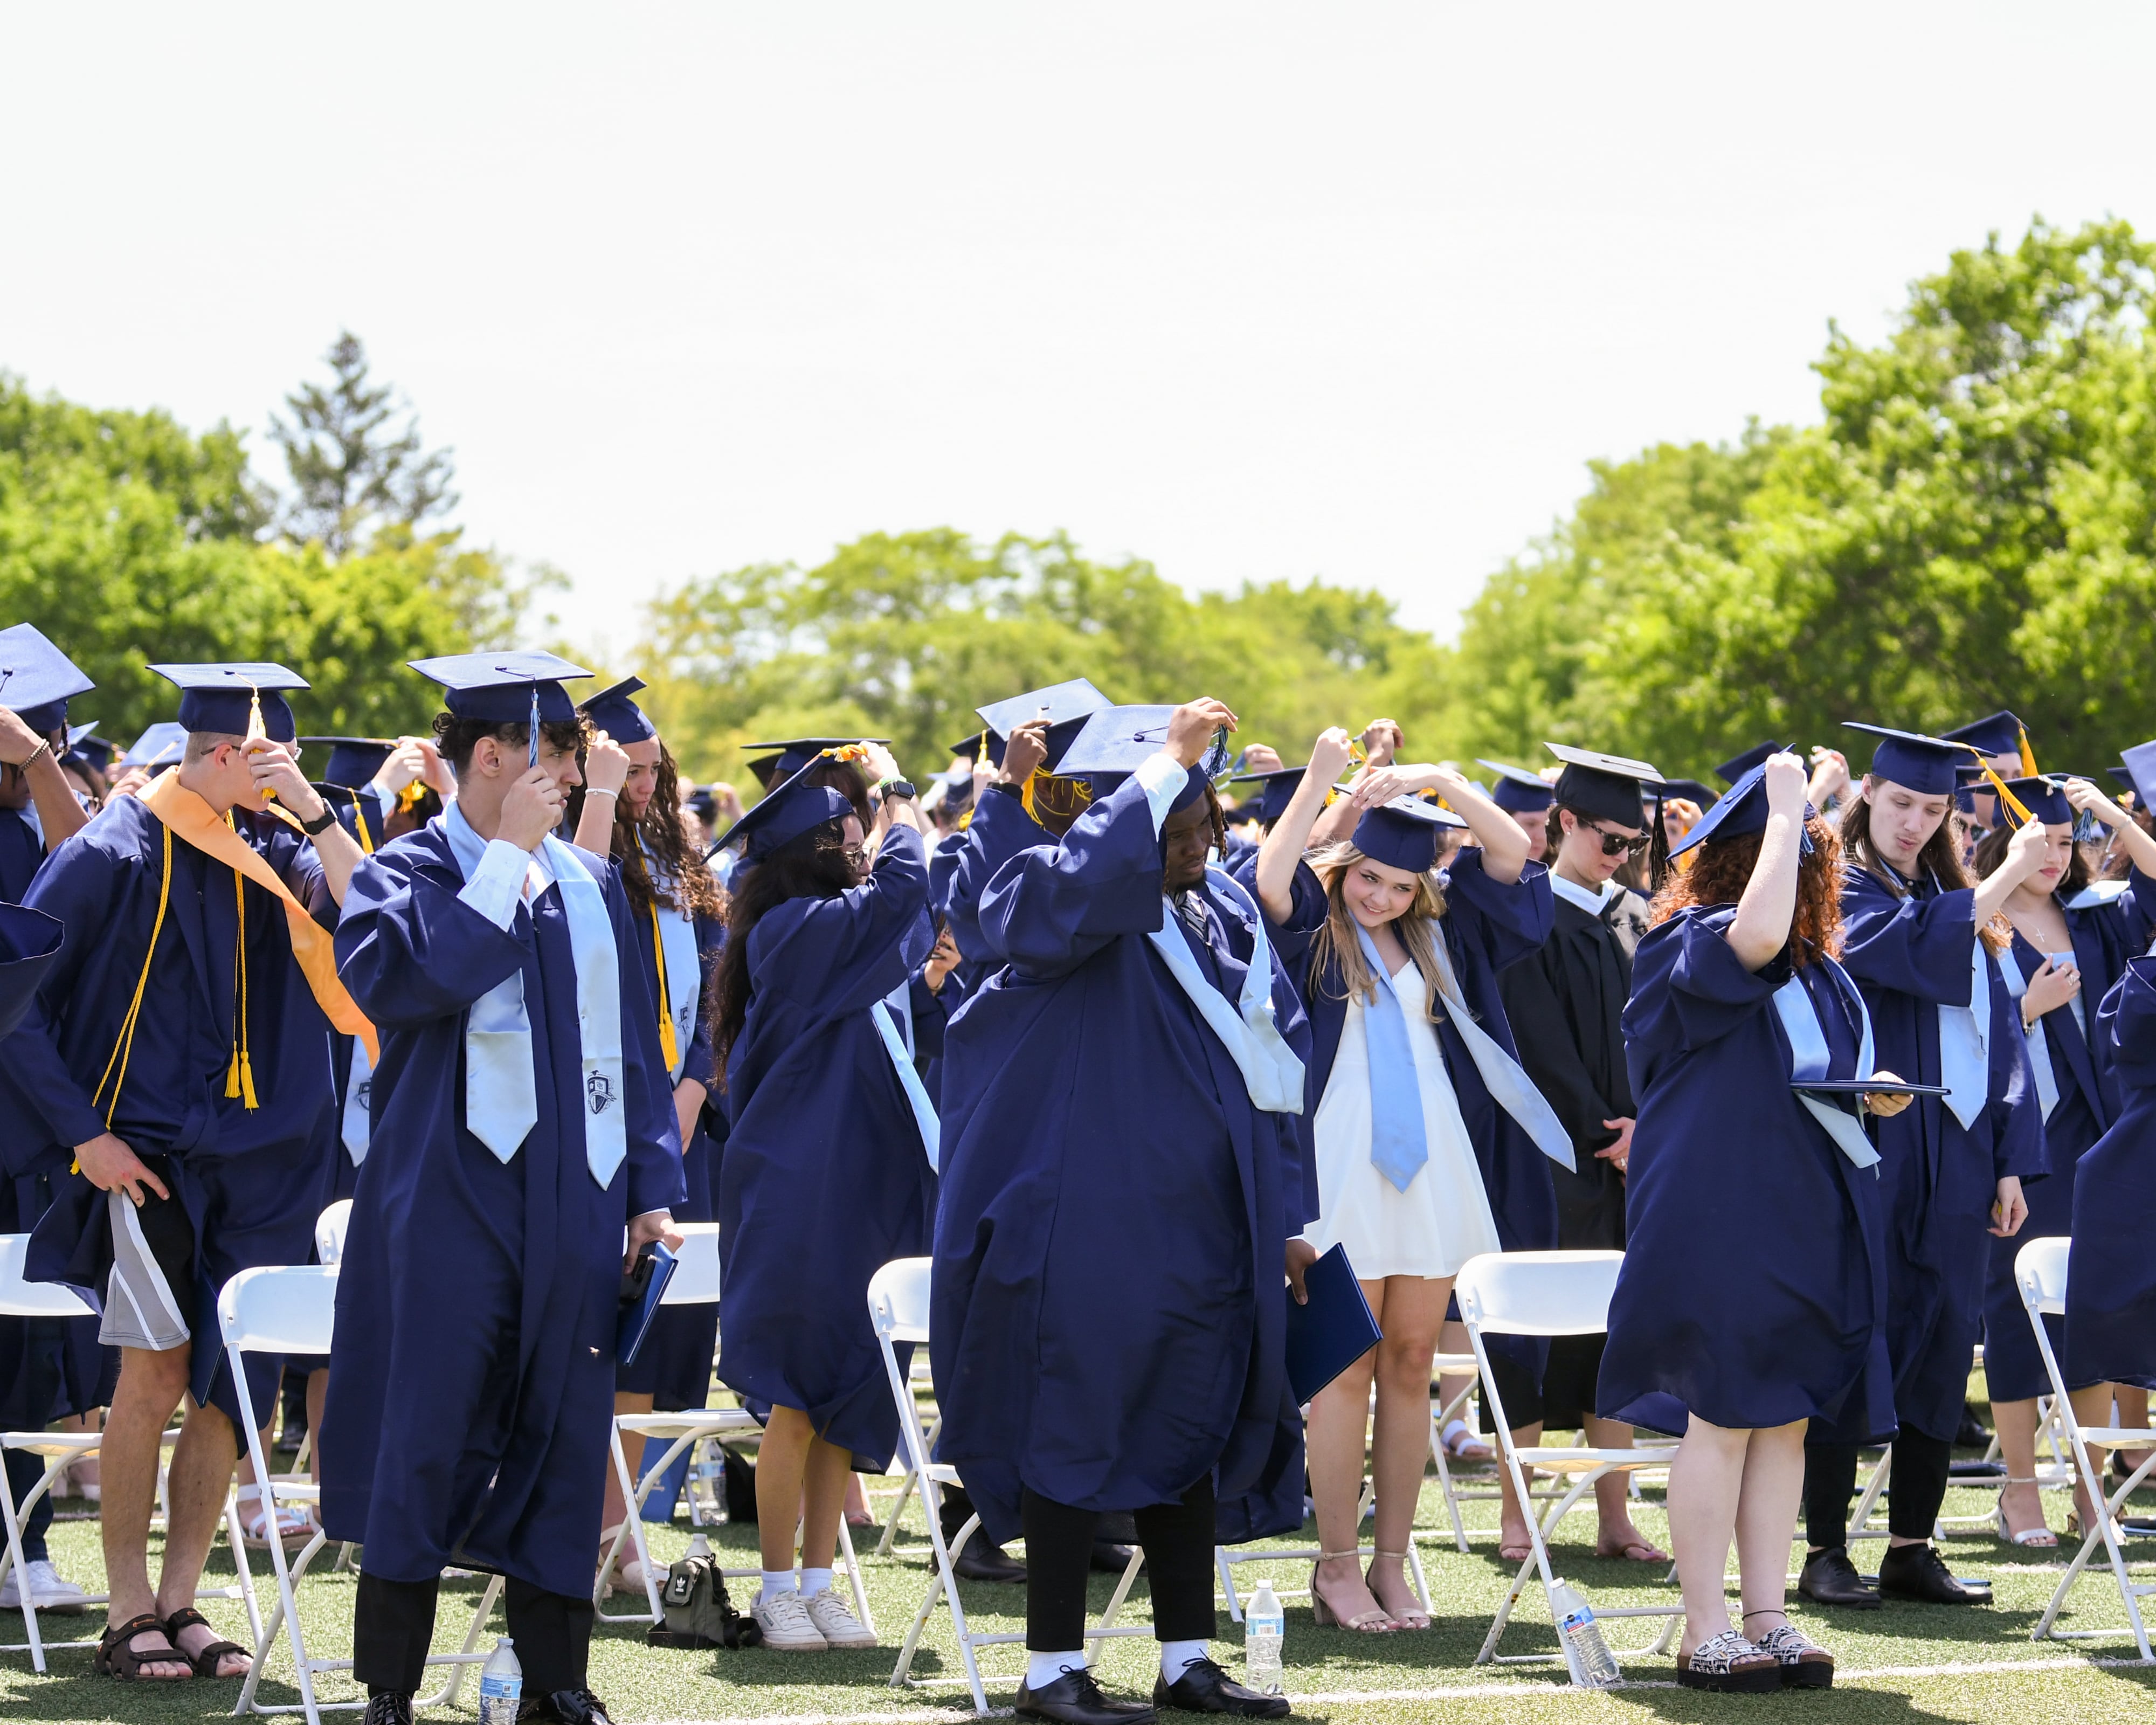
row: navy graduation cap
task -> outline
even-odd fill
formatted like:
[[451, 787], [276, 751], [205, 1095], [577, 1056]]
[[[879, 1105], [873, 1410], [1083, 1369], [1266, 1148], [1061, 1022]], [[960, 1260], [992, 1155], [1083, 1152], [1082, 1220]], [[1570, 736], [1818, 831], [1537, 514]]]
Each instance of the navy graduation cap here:
[[1307, 767], [1302, 766], [1235, 775], [1229, 782], [1237, 784], [1257, 783], [1259, 790], [1250, 794], [1236, 812], [1240, 819], [1257, 819], [1269, 828], [1282, 816], [1306, 775]]
[[1532, 813], [1548, 809], [1555, 797], [1552, 785], [1537, 774], [1521, 768], [1478, 757], [1476, 763], [1497, 775], [1491, 791], [1492, 802], [1509, 813]]
[[1358, 823], [1351, 840], [1357, 850], [1376, 861], [1415, 874], [1426, 873], [1434, 866], [1442, 831], [1448, 828], [1464, 829], [1468, 823], [1460, 816], [1419, 796], [1403, 796], [1367, 811]]
[[[1077, 678], [978, 707], [975, 711], [1001, 745], [1015, 728], [1045, 718], [1048, 721], [1045, 769], [1055, 773], [1067, 751], [1092, 715], [1111, 709], [1114, 704], [1086, 679]], [[998, 745], [994, 756], [999, 762], [1001, 752]]]
[[[1669, 854], [1672, 860], [1712, 839], [1739, 838], [1763, 831], [1770, 810], [1763, 783], [1767, 762], [1763, 757], [1742, 774]], [[1815, 848], [1808, 830], [1800, 829], [1800, 852], [1810, 855]], [[1807, 824], [1817, 813], [1807, 801], [1802, 813]]]
[[993, 764], [1000, 766], [1004, 757], [1005, 740], [993, 731], [985, 729], [949, 745], [949, 752], [970, 769], [971, 764], [985, 752], [987, 758]]
[[1720, 763], [1712, 769], [1726, 784], [1732, 787], [1754, 767], [1761, 765], [1771, 756], [1782, 751], [1783, 744], [1769, 738]]
[[631, 676], [592, 696], [583, 704], [583, 712], [596, 728], [605, 731], [614, 743], [625, 744], [652, 740], [659, 733], [631, 697], [648, 686], [640, 677]]
[[1545, 742], [1544, 747], [1565, 766], [1553, 788], [1553, 800], [1595, 818], [1645, 830], [1650, 824], [1645, 806], [1646, 788], [1665, 783], [1658, 770], [1645, 762]]
[[1688, 778], [1673, 778], [1664, 780], [1656, 791], [1657, 802], [1671, 798], [1680, 798], [1693, 802], [1703, 811], [1712, 808], [1722, 795], [1700, 781]]
[[310, 687], [305, 678], [275, 662], [218, 662], [151, 665], [146, 667], [182, 690], [177, 721], [184, 731], [244, 737], [251, 733], [258, 711], [263, 731], [272, 741], [289, 744], [296, 741], [296, 721], [281, 691]]
[[807, 783], [807, 775], [821, 756], [813, 753], [799, 769], [774, 787], [744, 814], [706, 855], [738, 844], [744, 845], [744, 861], [755, 861], [820, 826], [855, 814], [853, 804], [844, 793], [824, 785]]
[[2077, 815], [2064, 791], [2065, 778], [2050, 774], [2005, 779], [2005, 787], [2021, 803], [2036, 822], [2047, 824], [2073, 824]]
[[765, 754], [766, 758], [747, 761], [748, 770], [767, 791], [777, 782], [791, 778], [824, 752], [865, 742], [888, 744], [888, 737], [818, 737], [743, 744], [741, 750], [745, 756]]
[[179, 764], [183, 755], [187, 735], [186, 726], [174, 721], [159, 721], [148, 726], [118, 760], [121, 766], [148, 768]]
[[[1170, 720], [1177, 709], [1169, 704], [1106, 707], [1088, 717], [1061, 757], [1058, 773], [1064, 776], [1089, 778], [1096, 797], [1109, 793], [1146, 760], [1164, 749]], [[1224, 737], [1216, 737], [1172, 805], [1179, 811], [1198, 798], [1207, 784], [1224, 773], [1231, 758]]]
[[108, 768], [116, 751], [116, 745], [95, 734], [95, 720], [78, 725], [70, 725], [68, 731], [68, 753], [101, 774]]
[[2026, 726], [2011, 712], [2002, 711], [1941, 734], [1944, 741], [1973, 745], [1987, 757], [2020, 754], [2026, 740]]
[[1889, 782], [1922, 795], [1948, 795], [1957, 789], [1956, 768], [1971, 762], [1971, 745], [1965, 741], [1951, 741], [1859, 721], [1844, 721], [1844, 727], [1876, 736], [1878, 739], [1869, 772], [1871, 777]]
[[319, 782], [352, 790], [368, 786], [398, 746], [393, 740], [346, 737], [307, 737], [298, 739], [302, 747], [326, 747], [330, 751], [329, 758], [321, 771]]
[[94, 689], [94, 682], [33, 625], [25, 623], [0, 631], [0, 702], [42, 737], [66, 725], [68, 699]]
[[2148, 806], [2150, 791], [2144, 791], [2143, 786], [2156, 792], [2156, 742], [2149, 742], [2123, 751], [2122, 758], [2138, 806]]
[[454, 717], [492, 724], [530, 723], [536, 714], [540, 723], [574, 723], [577, 708], [562, 685], [562, 680], [587, 679], [593, 674], [542, 649], [450, 655], [408, 662], [409, 668], [443, 686], [444, 707]]

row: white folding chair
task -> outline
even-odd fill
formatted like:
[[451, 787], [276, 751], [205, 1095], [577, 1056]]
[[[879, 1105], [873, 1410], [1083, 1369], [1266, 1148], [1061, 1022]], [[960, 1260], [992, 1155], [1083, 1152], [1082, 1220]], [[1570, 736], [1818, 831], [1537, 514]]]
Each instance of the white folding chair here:
[[[243, 1271], [224, 1284], [218, 1300], [220, 1330], [237, 1391], [247, 1445], [273, 1526], [278, 1502], [311, 1504], [319, 1501], [318, 1486], [270, 1475], [247, 1383], [244, 1357], [252, 1352], [326, 1355], [331, 1349], [337, 1269], [334, 1266], [264, 1266]], [[293, 1590], [327, 1539], [319, 1527], [297, 1558], [288, 1563], [280, 1540], [270, 1541], [270, 1554], [278, 1583], [278, 1601], [258, 1633], [253, 1661], [233, 1713], [304, 1713], [310, 1725], [318, 1725], [321, 1712], [364, 1709], [365, 1700], [323, 1703], [316, 1697], [315, 1680], [322, 1672], [352, 1669], [352, 1660], [312, 1658], [307, 1654]], [[454, 1705], [466, 1666], [482, 1663], [489, 1655], [475, 1651], [480, 1633], [502, 1587], [495, 1575], [485, 1590], [459, 1654], [429, 1656], [424, 1663], [451, 1667], [449, 1681], [439, 1692], [413, 1703], [420, 1709]], [[256, 1689], [280, 1627], [294, 1656], [300, 1702], [270, 1706], [255, 1700]]]
[[334, 1201], [319, 1214], [315, 1230], [315, 1242], [319, 1265], [333, 1267], [341, 1260], [353, 1201], [346, 1199]]
[[[705, 1440], [731, 1436], [742, 1442], [760, 1442], [763, 1428], [747, 1410], [737, 1407], [615, 1415], [611, 1440], [613, 1462], [624, 1503], [624, 1522], [616, 1531], [594, 1581], [593, 1605], [600, 1621], [658, 1623], [662, 1618], [660, 1588], [645, 1538], [641, 1511], [650, 1492], [678, 1458]], [[684, 1240], [676, 1268], [660, 1303], [667, 1306], [716, 1303], [720, 1297], [719, 1224], [685, 1223], [675, 1224]], [[644, 1580], [648, 1610], [610, 1614], [603, 1609], [601, 1594], [604, 1577], [611, 1573], [624, 1544], [632, 1544]], [[842, 1514], [839, 1526], [840, 1566], [846, 1574], [857, 1618], [873, 1633], [874, 1625], [850, 1527]], [[646, 1456], [640, 1482], [631, 1479], [622, 1439], [626, 1433], [669, 1445], [655, 1464]], [[721, 1569], [726, 1579], [762, 1575], [759, 1566]]]
[[[981, 1646], [1024, 1642], [1023, 1633], [985, 1633], [968, 1628], [952, 1564], [981, 1523], [978, 1513], [968, 1518], [950, 1544], [944, 1540], [941, 1522], [940, 1489], [959, 1482], [954, 1467], [932, 1461], [908, 1374], [900, 1369], [895, 1348], [899, 1343], [925, 1349], [929, 1339], [931, 1259], [919, 1257], [892, 1260], [874, 1274], [868, 1289], [868, 1304], [901, 1423], [902, 1447], [920, 1489], [937, 1570], [906, 1635], [889, 1683], [894, 1687], [927, 1686], [924, 1680], [911, 1680], [909, 1672], [920, 1639], [939, 1599], [948, 1602], [967, 1681], [977, 1714], [987, 1716], [988, 1708], [976, 1656]], [[1115, 1623], [1143, 1558], [1136, 1548], [1098, 1625], [1086, 1630], [1087, 1661], [1090, 1665], [1101, 1638], [1148, 1635], [1145, 1626], [1119, 1627]]]
[[[0, 1582], [13, 1572], [27, 1579], [21, 1541], [24, 1523], [65, 1466], [100, 1455], [102, 1432], [0, 1431], [0, 1454], [19, 1450], [44, 1457], [45, 1467], [38, 1482], [18, 1503], [3, 1468], [0, 1468], [0, 1524], [6, 1534], [5, 1550], [0, 1552]], [[74, 1318], [95, 1315], [74, 1292], [58, 1285], [25, 1281], [23, 1274], [28, 1235], [0, 1235], [0, 1318]], [[198, 1588], [196, 1598], [239, 1601], [246, 1610], [251, 1627], [259, 1634], [260, 1618], [246, 1567], [236, 1511], [228, 1497], [225, 1518], [227, 1535], [239, 1569], [239, 1583], [233, 1587]], [[95, 1647], [97, 1639], [51, 1642], [43, 1640], [34, 1600], [27, 1585], [20, 1585], [27, 1640], [23, 1643], [0, 1644], [0, 1652], [28, 1651], [36, 1672], [46, 1672], [46, 1650]], [[88, 1607], [110, 1603], [107, 1594], [88, 1594], [83, 1603]], [[167, 1449], [178, 1440], [175, 1429], [162, 1435], [162, 1446]]]
[[[1558, 1620], [1547, 1543], [1559, 1521], [1607, 1474], [1668, 1468], [1678, 1453], [1675, 1444], [1620, 1449], [1540, 1447], [1523, 1455], [1516, 1449], [1489, 1363], [1485, 1337], [1494, 1334], [1547, 1337], [1599, 1333], [1607, 1329], [1608, 1307], [1624, 1255], [1618, 1251], [1563, 1250], [1484, 1255], [1471, 1259], [1460, 1271], [1454, 1289], [1488, 1395], [1502, 1459], [1523, 1505], [1529, 1502], [1525, 1465], [1575, 1477], [1545, 1517], [1527, 1516], [1531, 1553], [1507, 1591], [1475, 1662], [1537, 1662], [1563, 1657], [1576, 1684], [1582, 1679], [1569, 1654], [1502, 1656], [1496, 1652], [1504, 1629], [1533, 1571], [1538, 1573], [1554, 1624]], [[1613, 1608], [1596, 1613], [1600, 1618], [1660, 1617], [1668, 1619], [1662, 1635], [1649, 1648], [1625, 1650], [1631, 1654], [1661, 1654], [1672, 1644], [1683, 1612], [1681, 1605]]]
[[2023, 1245], [2015, 1258], [2015, 1281], [2052, 1386], [2054, 1402], [2065, 1427], [2070, 1457], [2078, 1470], [2090, 1503], [2102, 1506], [2032, 1633], [2032, 1640], [2097, 1638], [2120, 1634], [2118, 1630], [2061, 1630], [2053, 1626], [2066, 1597], [2101, 1543], [2105, 1552], [2142, 1661], [2154, 1658], [2138, 1599], [2156, 1591], [2156, 1584], [2130, 1580], [2116, 1521], [2132, 1493], [2156, 1467], [2156, 1450], [2106, 1499], [2103, 1477], [2087, 1446], [2092, 1443], [2108, 1449], [2129, 1447], [2148, 1441], [2146, 1428], [2081, 1426], [2042, 1317], [2064, 1315], [2068, 1291], [2069, 1238], [2046, 1236]]

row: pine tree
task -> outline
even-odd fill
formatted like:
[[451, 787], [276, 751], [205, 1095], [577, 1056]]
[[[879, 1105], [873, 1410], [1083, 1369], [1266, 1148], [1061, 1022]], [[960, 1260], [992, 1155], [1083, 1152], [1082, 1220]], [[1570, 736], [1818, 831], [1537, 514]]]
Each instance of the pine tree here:
[[[363, 342], [343, 331], [324, 357], [333, 375], [328, 384], [309, 381], [285, 398], [293, 420], [272, 417], [270, 437], [284, 451], [294, 490], [282, 512], [281, 525], [289, 536], [300, 542], [318, 540], [334, 558], [362, 547], [382, 526], [411, 526], [453, 509], [459, 499], [449, 487], [454, 475], [451, 449], [423, 450], [417, 418], [391, 384], [372, 382]], [[400, 432], [388, 423], [401, 411], [407, 413]]]

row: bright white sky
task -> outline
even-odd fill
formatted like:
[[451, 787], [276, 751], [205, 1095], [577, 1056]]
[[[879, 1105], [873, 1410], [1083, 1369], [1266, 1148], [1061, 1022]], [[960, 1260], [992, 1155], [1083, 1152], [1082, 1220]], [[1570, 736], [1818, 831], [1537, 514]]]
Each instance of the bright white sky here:
[[2156, 155], [2147, 131], [2156, 10], [2144, 5], [1404, 5], [1131, 4], [406, 5], [18, 6], [0, 17], [0, 157], [10, 163], [0, 243], [0, 366], [70, 398], [258, 429], [343, 326], [417, 403], [429, 443], [454, 444], [471, 536], [576, 578], [562, 621], [588, 645], [628, 646], [641, 598], [687, 576], [762, 559], [809, 560], [871, 528], [1067, 529], [1094, 555], [1142, 554], [1187, 586], [1317, 574], [1397, 595], [1408, 620], [1445, 630], [1493, 567], [1552, 524], [1584, 487], [1586, 459], [1815, 415], [1815, 358], [1830, 318], [1875, 339], [1911, 280], [1994, 229], [2119, 213], [2156, 232]]

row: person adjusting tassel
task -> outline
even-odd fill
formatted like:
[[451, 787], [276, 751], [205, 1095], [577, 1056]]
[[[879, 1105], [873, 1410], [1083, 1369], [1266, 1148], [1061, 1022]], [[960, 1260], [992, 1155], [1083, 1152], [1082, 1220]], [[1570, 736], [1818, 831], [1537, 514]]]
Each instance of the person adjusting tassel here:
[[555, 838], [584, 732], [562, 680], [589, 675], [547, 652], [461, 655], [412, 665], [446, 691], [434, 730], [458, 790], [445, 813], [379, 850], [356, 870], [336, 942], [340, 974], [380, 1028], [370, 1148], [360, 1171], [337, 1285], [337, 1349], [322, 1424], [324, 1527], [367, 1552], [355, 1606], [353, 1676], [368, 1690], [368, 1725], [406, 1725], [431, 1643], [440, 1574], [450, 1563], [499, 1573], [526, 1687], [522, 1718], [596, 1725], [608, 1716], [588, 1682], [593, 1535], [600, 1522], [616, 1373], [615, 1343], [624, 1272], [649, 1244], [678, 1245], [670, 1209], [685, 1195], [678, 1130], [658, 1037], [656, 1003], [616, 865]]

